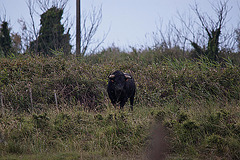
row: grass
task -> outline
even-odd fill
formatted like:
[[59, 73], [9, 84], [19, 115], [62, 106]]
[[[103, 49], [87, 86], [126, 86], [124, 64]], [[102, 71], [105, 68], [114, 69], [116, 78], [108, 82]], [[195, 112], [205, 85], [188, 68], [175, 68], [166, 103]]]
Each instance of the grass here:
[[68, 152], [64, 153], [60, 153], [50, 154], [32, 155], [12, 155], [7, 157], [6, 159], [12, 160], [16, 159], [29, 160], [29, 159], [34, 160], [67, 160], [77, 160], [75, 159], [82, 160], [99, 160], [97, 159], [109, 160], [120, 159], [118, 160], [131, 159], [136, 159], [134, 157], [130, 157], [125, 155], [121, 155], [117, 156], [117, 157], [113, 155], [108, 157], [102, 157], [102, 155], [100, 154], [91, 154], [83, 152]]
[[4, 140], [6, 144], [1, 146], [1, 150], [2, 154], [10, 153], [17, 154], [41, 154], [55, 152], [86, 152], [91, 155], [106, 157], [113, 155], [117, 155], [122, 152], [131, 153], [129, 152], [139, 153], [144, 145], [144, 141], [147, 136], [147, 130], [150, 119], [146, 115], [150, 113], [144, 109], [131, 113], [127, 111], [117, 111], [112, 108], [100, 113], [82, 111], [77, 107], [62, 110], [58, 112], [51, 110], [43, 113], [33, 114], [12, 115], [8, 113], [7, 115], [11, 115], [10, 117], [6, 117], [0, 122], [4, 127], [5, 135], [7, 135]]
[[[5, 142], [1, 146], [1, 154], [5, 157], [9, 158], [13, 157], [22, 159], [33, 156], [37, 159], [46, 159], [45, 154], [50, 159], [57, 159], [62, 156], [66, 159], [73, 159], [80, 156], [84, 159], [130, 159], [128, 158], [137, 159], [144, 157], [147, 153], [146, 149], [147, 145], [150, 141], [149, 137], [151, 129], [160, 122], [169, 130], [168, 141], [171, 146], [170, 151], [170, 159], [179, 158], [201, 159], [216, 158], [237, 159], [239, 155], [239, 133], [240, 129], [239, 116], [239, 105], [226, 105], [223, 109], [220, 103], [202, 105], [196, 104], [187, 107], [184, 105], [177, 106], [174, 104], [168, 104], [161, 107], [156, 107], [150, 108], [141, 106], [137, 106], [133, 112], [129, 112], [127, 108], [123, 111], [116, 110], [110, 107], [101, 112], [84, 111], [80, 108], [76, 107], [64, 109], [58, 112], [52, 109], [44, 113], [32, 114], [27, 113], [19, 115], [12, 115], [8, 113], [8, 117], [0, 120], [3, 127], [4, 125]], [[49, 156], [48, 153], [55, 153]]]
[[[56, 57], [22, 56], [11, 58], [1, 58], [0, 69], [0, 90], [3, 96], [3, 105], [0, 114], [0, 159], [143, 159], [147, 156], [157, 159], [166, 153], [169, 159], [240, 159], [240, 111], [239, 107], [240, 89], [240, 77], [239, 66], [230, 62], [224, 63], [211, 62], [204, 58], [199, 60], [193, 60], [183, 57], [173, 58], [165, 53], [148, 49], [141, 52], [124, 53], [112, 48], [95, 55], [88, 56], [78, 60], [74, 57], [65, 58], [60, 56]], [[130, 111], [128, 103], [124, 110], [114, 109], [110, 103], [106, 92], [107, 80], [108, 75], [116, 69], [131, 73], [136, 80], [137, 92], [135, 100], [134, 111]], [[175, 51], [167, 51], [171, 55], [176, 55]]]

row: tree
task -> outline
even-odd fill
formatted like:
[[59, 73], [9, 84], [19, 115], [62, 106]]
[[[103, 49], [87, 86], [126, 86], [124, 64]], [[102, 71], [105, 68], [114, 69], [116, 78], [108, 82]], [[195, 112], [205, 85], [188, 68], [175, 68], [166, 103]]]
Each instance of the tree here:
[[193, 8], [203, 28], [206, 32], [208, 36], [208, 40], [207, 49], [204, 49], [194, 42], [191, 42], [191, 43], [194, 48], [199, 54], [203, 54], [209, 58], [210, 59], [215, 61], [219, 59], [219, 42], [221, 31], [225, 23], [226, 18], [229, 11], [227, 4], [228, 1], [220, 1], [218, 6], [213, 8], [214, 9], [217, 16], [217, 20], [216, 21], [211, 18], [210, 17], [210, 16], [205, 17], [204, 15], [199, 12], [199, 8], [195, 4], [195, 8]]
[[17, 33], [13, 33], [11, 34], [12, 44], [12, 49], [14, 53], [20, 53], [22, 48], [22, 43], [21, 45], [22, 41], [21, 36]]
[[[64, 24], [64, 30], [66, 35], [68, 34], [71, 27], [73, 23], [70, 19], [69, 13], [67, 10], [65, 13], [65, 9], [69, 0], [25, 0], [28, 8], [30, 19], [30, 21], [23, 18], [19, 19], [18, 22], [21, 26], [21, 30], [20, 34], [21, 38], [21, 43], [22, 49], [21, 49], [23, 53], [30, 51], [37, 53], [38, 51], [38, 44], [40, 28], [37, 21], [42, 18], [41, 17], [42, 13], [43, 13], [47, 12], [50, 8], [55, 7], [63, 10], [64, 12], [64, 16], [62, 20], [61, 19], [63, 26]], [[69, 38], [71, 39], [70, 36], [69, 34]], [[66, 38], [67, 40], [67, 35]]]
[[87, 54], [85, 53], [94, 53], [98, 48], [104, 41], [106, 38], [108, 34], [109, 33], [104, 33], [103, 37], [100, 39], [94, 39], [96, 34], [97, 34], [99, 27], [102, 21], [102, 7], [99, 8], [93, 7], [91, 11], [87, 14], [82, 15], [81, 20], [82, 20], [80, 28], [81, 29], [80, 34], [81, 32], [80, 39], [80, 48], [79, 46], [80, 51], [80, 55], [83, 56]]
[[76, 54], [77, 56], [80, 55], [81, 45], [81, 5], [80, 7], [81, 3], [81, 0], [76, 0]]
[[0, 53], [4, 53], [2, 54], [6, 57], [10, 55], [12, 46], [12, 41], [10, 35], [10, 28], [8, 26], [8, 22], [4, 21], [3, 21], [1, 25], [0, 34]]
[[240, 51], [240, 29], [236, 29], [235, 31], [236, 35], [236, 38], [238, 51]]
[[69, 54], [71, 51], [70, 38], [69, 29], [65, 35], [64, 32], [64, 27], [61, 23], [61, 21], [63, 13], [63, 9], [55, 7], [52, 7], [42, 14], [40, 22], [41, 26], [40, 28], [39, 35], [36, 40], [31, 43], [30, 46], [31, 50], [39, 52], [41, 52], [45, 55], [53, 55], [52, 49], [53, 50], [58, 50], [62, 49], [65, 54]]
[[[26, 0], [29, 12], [31, 22], [29, 24], [26, 20], [22, 19], [19, 20], [22, 29], [21, 33], [22, 45], [22, 49], [24, 52], [28, 51], [29, 47], [31, 47], [31, 51], [37, 52], [39, 51], [38, 46], [40, 34], [40, 30], [36, 22], [37, 16], [42, 15], [39, 13], [43, 12], [47, 12], [50, 8], [55, 7], [64, 11], [64, 16], [62, 20], [62, 21], [64, 25], [64, 31], [68, 31], [65, 35], [65, 41], [68, 42], [68, 38], [71, 39], [69, 32], [73, 25], [73, 21], [70, 16], [68, 11], [66, 12], [65, 12], [67, 4], [69, 0], [38, 0], [34, 1], [30, 0]], [[81, 35], [80, 40], [81, 38], [81, 44], [80, 49], [81, 47], [80, 56], [84, 56], [87, 53], [92, 53], [96, 51], [106, 38], [109, 31], [109, 29], [107, 33], [104, 33], [101, 39], [95, 39], [95, 36], [101, 23], [102, 19], [102, 8], [100, 7], [99, 9], [95, 7], [93, 7], [91, 11], [85, 14], [83, 13], [81, 16], [81, 20], [82, 22], [80, 27]], [[76, 34], [77, 30], [76, 32], [73, 34]]]
[[[189, 37], [182, 35], [183, 38], [188, 40], [198, 55], [199, 56], [203, 55], [210, 59], [215, 61], [219, 60], [220, 39], [221, 39], [222, 31], [225, 26], [227, 15], [228, 14], [230, 10], [228, 6], [227, 7], [228, 0], [222, 0], [216, 5], [212, 4], [212, 7], [215, 12], [216, 16], [217, 17], [213, 17], [205, 13], [200, 12], [198, 5], [195, 2], [195, 5], [191, 7], [193, 11], [197, 17], [197, 18], [199, 22], [197, 23], [200, 27], [202, 31], [197, 32], [193, 31], [195, 30], [191, 27], [195, 25], [191, 23], [186, 23], [186, 21], [180, 16], [179, 20], [180, 19], [183, 25], [192, 35], [193, 39], [190, 39]], [[227, 38], [233, 38], [226, 35], [222, 36], [222, 37]], [[182, 34], [180, 30], [176, 29], [178, 34]], [[199, 41], [204, 42], [208, 42], [204, 44]], [[197, 38], [195, 37], [199, 37], [199, 35], [203, 37]], [[200, 39], [206, 39], [204, 40], [198, 40]]]

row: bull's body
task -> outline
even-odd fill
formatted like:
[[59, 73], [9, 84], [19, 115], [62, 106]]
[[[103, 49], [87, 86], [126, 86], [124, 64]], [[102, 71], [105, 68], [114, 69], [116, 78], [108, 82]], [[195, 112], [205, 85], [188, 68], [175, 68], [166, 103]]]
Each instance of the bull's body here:
[[110, 75], [109, 78], [107, 90], [108, 94], [112, 104], [113, 104], [115, 107], [117, 103], [120, 103], [120, 108], [122, 109], [127, 101], [129, 97], [130, 99], [131, 110], [133, 110], [134, 95], [135, 95], [136, 88], [134, 80], [131, 75], [124, 73], [120, 71], [116, 71]]

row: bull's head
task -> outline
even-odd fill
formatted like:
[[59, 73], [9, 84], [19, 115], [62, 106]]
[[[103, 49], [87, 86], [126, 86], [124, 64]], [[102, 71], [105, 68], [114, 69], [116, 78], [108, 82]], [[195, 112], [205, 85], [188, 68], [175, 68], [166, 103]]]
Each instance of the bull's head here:
[[[128, 81], [126, 80], [133, 78], [131, 76], [126, 73], [124, 73], [125, 81]], [[115, 75], [113, 74], [112, 73], [109, 77], [109, 78], [113, 83], [114, 81]]]
[[125, 73], [122, 75], [117, 75], [111, 74], [109, 77], [109, 78], [115, 89], [116, 94], [118, 94], [122, 92], [125, 85], [125, 82], [132, 78], [131, 76]]

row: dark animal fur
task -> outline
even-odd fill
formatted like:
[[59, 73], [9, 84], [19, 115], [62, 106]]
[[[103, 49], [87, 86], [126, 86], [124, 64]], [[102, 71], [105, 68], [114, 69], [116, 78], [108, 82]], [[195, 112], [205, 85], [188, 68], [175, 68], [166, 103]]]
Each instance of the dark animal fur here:
[[108, 94], [112, 104], [113, 104], [115, 107], [117, 103], [120, 103], [120, 108], [122, 109], [127, 101], [129, 97], [130, 99], [131, 110], [133, 110], [134, 95], [135, 95], [136, 88], [134, 80], [131, 75], [124, 73], [120, 71], [116, 71], [110, 75], [109, 78], [107, 90]]

